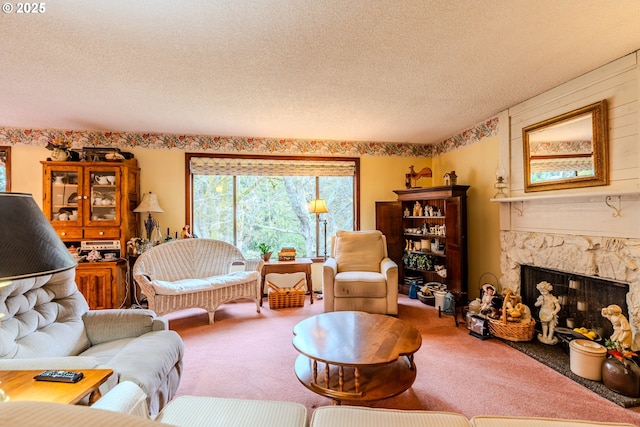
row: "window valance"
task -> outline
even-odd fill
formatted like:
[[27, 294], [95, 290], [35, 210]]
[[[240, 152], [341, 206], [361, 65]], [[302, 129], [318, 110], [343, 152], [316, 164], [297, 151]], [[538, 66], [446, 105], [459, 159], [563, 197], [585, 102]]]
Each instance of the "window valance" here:
[[571, 158], [545, 159], [536, 160], [532, 159], [530, 163], [530, 172], [553, 172], [574, 171], [593, 170], [593, 161], [591, 157], [575, 157]]
[[217, 157], [191, 157], [190, 162], [191, 173], [198, 175], [223, 175], [240, 176], [244, 175], [259, 176], [355, 176], [356, 163], [351, 160], [288, 160], [256, 159]]

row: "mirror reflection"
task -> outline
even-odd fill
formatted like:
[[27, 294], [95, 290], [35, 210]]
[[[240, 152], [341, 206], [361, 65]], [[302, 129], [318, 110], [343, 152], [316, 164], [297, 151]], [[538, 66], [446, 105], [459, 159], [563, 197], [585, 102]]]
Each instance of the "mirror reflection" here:
[[606, 101], [599, 102], [525, 128], [523, 130], [525, 169], [525, 192], [602, 185], [608, 184], [606, 125]]

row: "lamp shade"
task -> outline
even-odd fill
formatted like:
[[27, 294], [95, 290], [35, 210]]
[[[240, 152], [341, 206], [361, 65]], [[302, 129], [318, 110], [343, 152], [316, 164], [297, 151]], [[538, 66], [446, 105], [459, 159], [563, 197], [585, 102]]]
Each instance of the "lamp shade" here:
[[158, 205], [157, 195], [150, 192], [144, 194], [141, 202], [134, 210], [134, 212], [162, 213], [164, 212], [162, 208]]
[[74, 268], [77, 264], [57, 234], [36, 203], [31, 194], [19, 193], [0, 193], [0, 281], [11, 280], [32, 277], [59, 272]]
[[318, 214], [323, 213], [327, 213], [329, 212], [327, 207], [326, 202], [324, 199], [317, 199], [311, 201], [309, 207], [309, 212]]

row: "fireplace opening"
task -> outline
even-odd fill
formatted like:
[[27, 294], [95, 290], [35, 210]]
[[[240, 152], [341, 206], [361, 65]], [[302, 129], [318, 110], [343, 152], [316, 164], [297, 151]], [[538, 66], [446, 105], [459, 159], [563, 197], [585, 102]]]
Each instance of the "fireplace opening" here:
[[[552, 293], [559, 301], [562, 307], [558, 315], [559, 319], [558, 326], [572, 329], [576, 327], [585, 327], [596, 332], [605, 340], [613, 334], [613, 327], [609, 321], [601, 315], [601, 309], [611, 304], [616, 304], [620, 306], [624, 315], [629, 318], [626, 297], [629, 290], [629, 284], [588, 276], [584, 276], [526, 265], [521, 265], [521, 294], [523, 301], [531, 310], [533, 317], [538, 320], [539, 308], [534, 305], [540, 293], [535, 286], [545, 280], [553, 285]], [[539, 323], [535, 327], [540, 328]]]

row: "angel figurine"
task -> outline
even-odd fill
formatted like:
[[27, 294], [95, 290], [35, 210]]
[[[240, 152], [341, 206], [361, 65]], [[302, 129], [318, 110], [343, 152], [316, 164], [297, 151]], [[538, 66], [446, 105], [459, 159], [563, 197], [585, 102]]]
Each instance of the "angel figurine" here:
[[611, 341], [618, 341], [626, 348], [630, 348], [632, 341], [632, 334], [630, 325], [626, 317], [622, 314], [622, 310], [620, 306], [615, 304], [612, 304], [601, 309], [601, 315], [609, 320], [612, 324], [614, 331], [610, 338]]
[[558, 321], [558, 313], [561, 309], [561, 305], [556, 297], [550, 293], [553, 289], [553, 286], [548, 282], [544, 281], [537, 284], [536, 287], [541, 294], [535, 302], [535, 306], [540, 308], [539, 317], [542, 327], [542, 333], [538, 334], [538, 340], [543, 343], [553, 345], [558, 342], [558, 338], [554, 336], [555, 331]]

